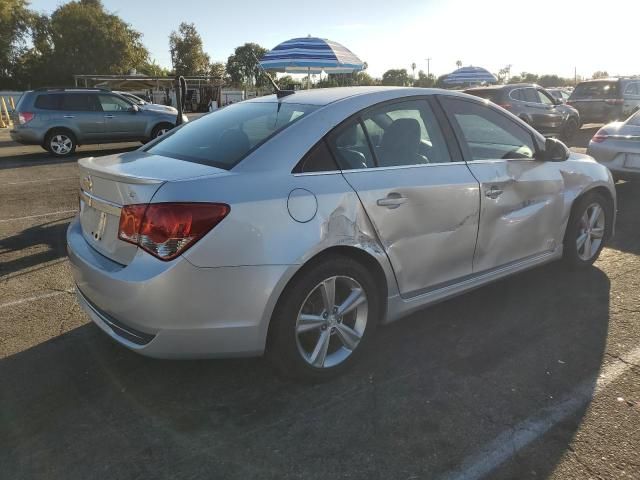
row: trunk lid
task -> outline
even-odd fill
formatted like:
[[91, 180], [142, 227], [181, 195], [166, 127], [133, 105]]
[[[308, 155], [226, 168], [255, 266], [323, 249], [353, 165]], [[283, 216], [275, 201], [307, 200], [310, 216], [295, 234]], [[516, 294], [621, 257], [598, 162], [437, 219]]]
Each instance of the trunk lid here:
[[119, 264], [126, 265], [131, 262], [136, 253], [138, 247], [118, 239], [118, 232], [121, 209], [123, 205], [136, 204], [149, 204], [158, 189], [166, 182], [206, 176], [223, 174], [227, 171], [218, 168], [148, 153], [143, 151], [134, 151], [125, 153], [96, 158], [92, 157], [79, 160], [80, 188], [80, 221], [85, 240], [95, 249], [103, 255]]

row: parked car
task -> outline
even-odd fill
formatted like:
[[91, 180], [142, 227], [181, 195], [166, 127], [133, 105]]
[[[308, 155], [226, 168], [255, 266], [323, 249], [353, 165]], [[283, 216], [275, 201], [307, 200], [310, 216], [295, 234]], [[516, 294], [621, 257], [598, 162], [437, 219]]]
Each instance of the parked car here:
[[558, 139], [546, 139], [511, 113], [471, 96], [444, 90], [408, 88], [356, 87], [300, 91], [281, 98], [271, 95], [228, 106], [176, 130], [135, 152], [79, 160], [81, 210], [67, 231], [67, 245], [80, 304], [98, 326], [119, 343], [148, 357], [219, 357], [265, 354], [282, 372], [317, 379], [338, 374], [366, 350], [379, 323], [388, 323], [420, 308], [526, 269], [562, 258], [571, 266], [591, 266], [613, 230], [617, 194], [609, 171], [589, 157], [569, 151]]
[[545, 135], [559, 136], [566, 140], [570, 140], [580, 128], [581, 124], [580, 115], [577, 110], [556, 99], [543, 88], [534, 84], [512, 84], [498, 86], [474, 88], [466, 90], [466, 93], [490, 100], [509, 111]]
[[583, 123], [605, 123], [623, 120], [640, 109], [640, 77], [634, 78], [618, 78], [591, 80], [579, 83], [570, 96], [567, 103], [579, 110]]
[[[12, 139], [18, 143], [40, 145], [56, 157], [65, 157], [72, 154], [78, 145], [130, 141], [140, 141], [145, 142], [165, 134], [175, 126], [177, 116], [173, 113], [148, 110], [142, 110], [125, 98], [108, 90], [96, 89], [57, 89], [43, 88], [23, 93], [12, 118], [14, 126], [10, 133]], [[189, 121], [184, 115], [183, 122]]]
[[615, 179], [640, 180], [640, 110], [623, 122], [616, 122], [605, 125], [594, 135], [589, 144], [587, 154], [592, 156], [599, 162], [610, 169]]
[[546, 91], [552, 95], [555, 99], [559, 100], [563, 103], [566, 103], [568, 99], [570, 96], [571, 92], [563, 88], [546, 88]]
[[138, 106], [139, 109], [144, 110], [150, 110], [155, 111], [166, 112], [177, 116], [178, 111], [175, 107], [164, 105], [151, 103], [133, 94], [128, 92], [118, 91], [113, 92], [122, 96], [130, 101], [134, 104]]

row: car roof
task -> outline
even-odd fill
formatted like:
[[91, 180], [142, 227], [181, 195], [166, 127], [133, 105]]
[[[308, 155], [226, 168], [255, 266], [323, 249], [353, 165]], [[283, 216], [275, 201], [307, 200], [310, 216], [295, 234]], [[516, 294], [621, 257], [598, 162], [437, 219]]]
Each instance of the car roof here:
[[324, 106], [338, 101], [357, 96], [361, 96], [374, 95], [381, 92], [388, 91], [396, 91], [399, 97], [411, 95], [429, 95], [437, 93], [458, 94], [461, 93], [449, 90], [409, 87], [389, 87], [374, 86], [370, 87], [348, 87], [322, 88], [307, 90], [299, 90], [294, 93], [278, 99], [275, 94], [247, 100], [247, 102], [262, 102], [271, 103], [275, 102], [295, 104], [312, 105]]

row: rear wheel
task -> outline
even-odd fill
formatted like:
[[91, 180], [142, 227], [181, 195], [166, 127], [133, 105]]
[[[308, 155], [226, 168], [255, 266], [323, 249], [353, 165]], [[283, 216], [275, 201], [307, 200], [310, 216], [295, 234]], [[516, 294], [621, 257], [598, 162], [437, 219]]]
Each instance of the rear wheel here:
[[377, 288], [369, 271], [361, 264], [347, 257], [335, 256], [315, 264], [302, 272], [284, 292], [272, 319], [266, 355], [282, 374], [302, 379], [321, 380], [330, 378], [338, 374], [355, 361], [366, 348], [371, 339], [380, 315], [381, 302]]
[[564, 243], [564, 260], [570, 265], [576, 267], [590, 266], [597, 260], [609, 232], [613, 214], [610, 204], [601, 193], [589, 193], [578, 199], [572, 210], [567, 227]]
[[77, 146], [77, 142], [75, 136], [70, 131], [64, 130], [55, 130], [48, 134], [45, 143], [45, 148], [53, 155], [60, 158], [66, 157], [74, 153]]

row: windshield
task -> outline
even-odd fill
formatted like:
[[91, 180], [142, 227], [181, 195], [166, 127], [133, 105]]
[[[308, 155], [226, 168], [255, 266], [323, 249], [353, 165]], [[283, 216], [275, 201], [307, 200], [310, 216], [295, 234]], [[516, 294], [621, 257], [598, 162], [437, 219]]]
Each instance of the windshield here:
[[192, 162], [228, 169], [232, 168], [250, 152], [272, 136], [319, 107], [314, 105], [308, 105], [277, 103], [248, 102], [229, 106], [209, 114], [177, 130], [149, 148], [148, 152]]

